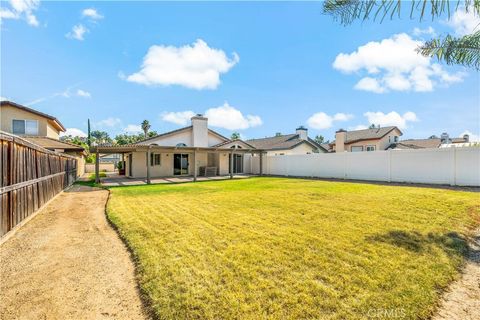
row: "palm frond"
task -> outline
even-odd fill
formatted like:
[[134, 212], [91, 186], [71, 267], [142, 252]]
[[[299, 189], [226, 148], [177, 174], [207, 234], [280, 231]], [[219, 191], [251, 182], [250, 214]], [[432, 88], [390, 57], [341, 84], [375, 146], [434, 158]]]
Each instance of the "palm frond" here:
[[346, 25], [350, 24], [356, 20], [361, 20], [363, 21], [371, 19], [382, 22], [388, 16], [391, 20], [395, 16], [401, 17], [402, 6], [410, 6], [410, 12], [409, 16], [412, 20], [417, 18], [421, 21], [429, 14], [432, 20], [444, 15], [450, 17], [452, 5], [454, 11], [464, 8], [467, 12], [471, 10], [476, 14], [480, 14], [480, 0], [413, 0], [409, 2], [401, 0], [326, 0], [323, 7], [324, 13], [331, 15], [342, 24]]
[[433, 39], [427, 42], [416, 50], [424, 56], [433, 57], [450, 65], [456, 64], [475, 68], [477, 71], [480, 70], [480, 31], [475, 32], [475, 33], [458, 38], [447, 35], [446, 37]]

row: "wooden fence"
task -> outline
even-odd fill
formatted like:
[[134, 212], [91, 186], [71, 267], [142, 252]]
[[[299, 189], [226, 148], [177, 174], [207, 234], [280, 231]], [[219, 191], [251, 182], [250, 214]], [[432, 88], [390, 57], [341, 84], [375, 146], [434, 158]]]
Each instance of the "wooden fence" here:
[[53, 197], [67, 187], [73, 184], [76, 179], [77, 161], [73, 156], [52, 152], [18, 137], [0, 131], [0, 237], [4, 235], [25, 219], [34, 213]]

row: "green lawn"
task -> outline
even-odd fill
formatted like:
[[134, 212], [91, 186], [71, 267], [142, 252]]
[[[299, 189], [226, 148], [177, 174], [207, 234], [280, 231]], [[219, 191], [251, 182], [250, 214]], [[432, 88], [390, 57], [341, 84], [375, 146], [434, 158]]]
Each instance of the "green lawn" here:
[[401, 319], [428, 318], [434, 310], [441, 290], [458, 275], [466, 248], [464, 239], [471, 229], [480, 223], [479, 193], [423, 188], [276, 178], [252, 178], [241, 180], [112, 188], [107, 213], [138, 258], [140, 284], [158, 317], [164, 319], [358, 319], [395, 313]]

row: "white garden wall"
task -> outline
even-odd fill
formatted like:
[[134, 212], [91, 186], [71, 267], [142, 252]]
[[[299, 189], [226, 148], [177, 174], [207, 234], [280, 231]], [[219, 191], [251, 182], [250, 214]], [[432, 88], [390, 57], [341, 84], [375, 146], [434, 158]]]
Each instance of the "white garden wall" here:
[[[417, 150], [394, 150], [370, 152], [360, 152], [354, 153], [350, 152], [271, 156], [264, 156], [263, 165], [263, 173], [269, 175], [295, 176], [363, 180], [418, 183], [443, 184], [466, 186], [480, 186], [480, 147], [463, 147], [459, 148], [425, 149]], [[259, 157], [246, 156], [245, 162], [247, 162], [251, 173], [256, 174], [260, 172]]]

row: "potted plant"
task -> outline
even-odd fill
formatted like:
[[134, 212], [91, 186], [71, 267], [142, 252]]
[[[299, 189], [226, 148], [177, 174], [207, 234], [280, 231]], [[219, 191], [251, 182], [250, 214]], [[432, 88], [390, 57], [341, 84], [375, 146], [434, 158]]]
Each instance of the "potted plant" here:
[[125, 170], [124, 161], [119, 161], [117, 164], [118, 172], [119, 170], [119, 175], [125, 175]]

